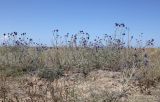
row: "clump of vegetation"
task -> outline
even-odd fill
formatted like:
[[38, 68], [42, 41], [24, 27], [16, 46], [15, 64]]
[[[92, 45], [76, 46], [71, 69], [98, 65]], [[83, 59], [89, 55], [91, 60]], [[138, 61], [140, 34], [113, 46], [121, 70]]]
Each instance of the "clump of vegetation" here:
[[43, 68], [45, 65], [44, 61], [43, 63], [43, 58], [44, 54], [43, 51], [46, 50], [46, 47], [42, 45], [40, 46], [39, 46], [40, 44], [33, 42], [33, 40], [32, 39], [27, 37], [25, 32], [19, 35], [17, 32], [12, 32], [14, 33], [3, 34], [4, 38], [4, 40], [0, 49], [1, 63], [0, 61], [1, 70], [2, 70], [8, 74], [9, 76], [12, 75], [20, 75], [26, 73], [32, 72], [36, 70], [38, 69], [36, 68]]
[[52, 81], [59, 78], [63, 76], [64, 72], [62, 69], [57, 68], [55, 69], [43, 69], [43, 70], [39, 72], [39, 77], [44, 78], [48, 80]]

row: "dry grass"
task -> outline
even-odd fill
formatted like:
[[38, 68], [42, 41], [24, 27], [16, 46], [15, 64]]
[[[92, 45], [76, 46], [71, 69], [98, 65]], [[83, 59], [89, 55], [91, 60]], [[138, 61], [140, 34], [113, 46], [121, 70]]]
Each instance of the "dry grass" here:
[[[145, 46], [139, 45], [139, 47], [133, 48], [131, 45], [132, 36], [130, 39], [130, 34], [125, 34], [124, 35], [125, 31], [117, 34], [123, 35], [118, 39], [111, 36], [107, 35], [103, 38], [98, 38], [93, 41], [90, 41], [88, 33], [81, 31], [77, 34], [71, 36], [65, 35], [65, 44], [59, 39], [62, 38], [58, 34], [58, 30], [54, 30], [54, 35], [53, 33], [54, 40], [53, 47], [48, 47], [41, 44], [37, 44], [31, 39], [27, 39], [25, 33], [21, 34], [20, 36], [15, 32], [8, 35], [11, 38], [6, 42], [5, 40], [0, 49], [0, 76], [0, 101], [5, 102], [142, 102], [146, 101], [151, 102], [159, 102], [160, 82], [160, 63], [158, 59], [160, 58], [160, 50], [155, 48], [150, 48], [153, 44], [153, 39], [148, 41]], [[123, 24], [116, 26], [116, 30], [121, 29], [127, 30]], [[125, 35], [129, 35], [127, 41], [125, 41]], [[140, 44], [141, 39], [136, 43]]]

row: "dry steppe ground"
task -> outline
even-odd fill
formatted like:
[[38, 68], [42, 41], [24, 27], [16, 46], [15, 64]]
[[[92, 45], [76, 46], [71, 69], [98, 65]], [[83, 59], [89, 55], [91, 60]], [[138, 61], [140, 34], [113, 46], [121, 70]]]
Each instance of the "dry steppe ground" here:
[[[140, 87], [136, 85], [136, 82], [133, 83], [131, 79], [128, 83], [123, 82], [125, 81], [125, 76], [120, 72], [116, 72], [100, 70], [96, 70], [89, 73], [87, 77], [85, 79], [81, 73], [73, 74], [62, 77], [52, 82], [46, 80], [33, 75], [34, 76], [27, 75], [20, 77], [15, 78], [9, 77], [6, 79], [5, 86], [4, 86], [8, 92], [6, 92], [6, 102], [159, 102], [160, 100], [159, 96], [160, 92], [160, 84], [155, 87], [151, 87], [148, 89], [149, 93], [142, 93]], [[3, 95], [3, 94], [4, 93], [1, 93], [1, 99]], [[1, 87], [1, 92], [3, 91]], [[1, 101], [2, 102], [3, 98]]]
[[[111, 36], [105, 35], [105, 39], [100, 39], [99, 37], [92, 42], [90, 42], [89, 38], [89, 34], [82, 31], [80, 31], [79, 35], [75, 34], [67, 41], [66, 37], [66, 44], [63, 45], [58, 43], [58, 39], [59, 35], [57, 35], [58, 31], [56, 29], [54, 37], [55, 39], [55, 43], [53, 47], [49, 47], [33, 42], [33, 39], [26, 39], [26, 33], [21, 34], [19, 38], [17, 32], [7, 34], [9, 38], [10, 37], [9, 41], [3, 43], [0, 48], [0, 102], [160, 102], [160, 57], [160, 49], [156, 48], [151, 48], [153, 47], [154, 39], [147, 41], [145, 46], [141, 45], [141, 40], [137, 40], [137, 47], [131, 47], [131, 40], [128, 33], [128, 41], [124, 42], [123, 37], [127, 34], [120, 34], [122, 35], [121, 39], [112, 38]], [[126, 29], [124, 25], [121, 24], [120, 26], [115, 25], [120, 29]]]

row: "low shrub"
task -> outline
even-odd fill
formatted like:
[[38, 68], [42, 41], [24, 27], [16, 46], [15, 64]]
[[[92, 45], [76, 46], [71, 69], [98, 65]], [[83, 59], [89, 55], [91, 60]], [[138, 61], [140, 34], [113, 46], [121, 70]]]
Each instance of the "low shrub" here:
[[50, 81], [54, 81], [54, 80], [59, 78], [63, 76], [64, 75], [64, 71], [62, 69], [56, 68], [54, 69], [43, 69], [39, 71], [38, 75], [40, 78], [44, 78]]

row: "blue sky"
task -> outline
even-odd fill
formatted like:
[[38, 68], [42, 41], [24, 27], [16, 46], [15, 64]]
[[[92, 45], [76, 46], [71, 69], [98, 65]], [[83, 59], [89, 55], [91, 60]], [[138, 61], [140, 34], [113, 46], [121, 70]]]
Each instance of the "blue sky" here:
[[0, 34], [16, 31], [21, 33], [23, 32], [27, 32], [29, 36], [39, 42], [43, 42], [49, 44], [51, 43], [52, 31], [54, 29], [59, 29], [61, 34], [69, 33], [73, 34], [78, 32], [79, 30], [83, 30], [89, 33], [93, 36], [105, 34], [106, 33], [111, 35], [114, 31], [114, 23], [116, 22], [120, 23], [124, 23], [131, 29], [130, 33], [136, 37], [141, 33], [144, 33], [144, 41], [151, 38], [155, 38], [157, 43], [160, 37], [160, 0], [0, 0]]

